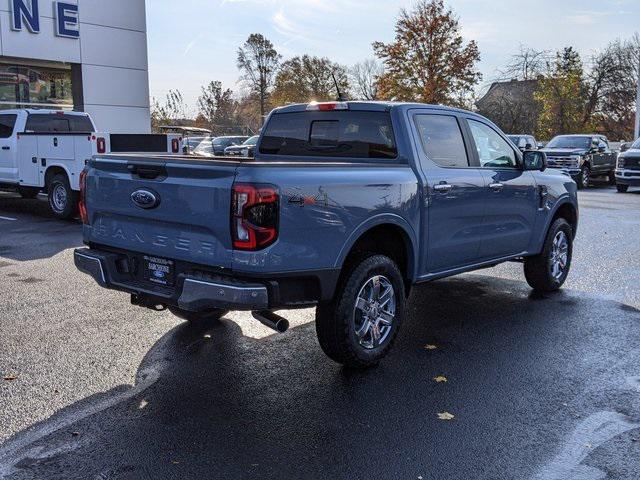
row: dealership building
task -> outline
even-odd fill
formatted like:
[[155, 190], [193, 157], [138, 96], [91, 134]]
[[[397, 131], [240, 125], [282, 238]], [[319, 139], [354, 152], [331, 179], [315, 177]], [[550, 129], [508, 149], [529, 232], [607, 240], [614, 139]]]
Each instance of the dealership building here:
[[145, 0], [0, 0], [0, 109], [19, 108], [44, 108], [71, 109], [90, 113], [98, 130], [119, 133], [148, 133], [150, 129], [150, 115]]

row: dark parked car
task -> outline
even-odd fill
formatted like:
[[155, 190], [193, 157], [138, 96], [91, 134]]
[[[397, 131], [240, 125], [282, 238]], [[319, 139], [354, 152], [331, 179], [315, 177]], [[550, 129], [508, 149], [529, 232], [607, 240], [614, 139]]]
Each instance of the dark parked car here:
[[593, 134], [591, 135], [562, 135], [554, 137], [542, 150], [547, 154], [548, 167], [561, 169], [570, 175], [576, 182], [579, 188], [588, 188], [591, 177], [607, 177], [612, 186], [616, 181], [615, 171], [617, 158], [617, 153], [610, 149], [607, 138], [602, 135]]
[[255, 153], [255, 147], [258, 141], [259, 137], [258, 135], [248, 138], [242, 145], [236, 145], [225, 148], [225, 156], [233, 156], [240, 157], [253, 158]]
[[389, 350], [405, 318], [410, 289], [415, 284], [512, 261], [523, 262], [525, 278], [534, 289], [547, 293], [561, 288], [569, 273], [578, 221], [577, 186], [563, 173], [546, 167], [544, 152], [520, 152], [492, 122], [470, 111], [420, 104], [374, 102], [331, 102], [287, 106], [274, 110], [266, 121], [253, 159], [168, 157], [98, 155], [91, 159], [83, 173], [83, 232], [87, 248], [75, 250], [75, 264], [104, 287], [129, 293], [133, 304], [155, 310], [166, 309], [193, 323], [217, 321], [230, 310], [251, 311], [255, 319], [282, 333], [289, 323], [275, 311], [316, 306], [316, 330], [321, 348], [333, 360], [354, 367], [374, 366]]
[[625, 151], [618, 156], [617, 168], [615, 172], [618, 192], [624, 193], [627, 192], [629, 187], [632, 186], [640, 187], [640, 137]]
[[538, 150], [538, 143], [534, 137], [530, 135], [523, 134], [521, 135], [511, 134], [506, 136], [523, 152], [527, 150]]
[[246, 141], [250, 137], [244, 136], [221, 136], [213, 139], [212, 143], [213, 155], [216, 156], [224, 156], [225, 149], [230, 146], [239, 145]]

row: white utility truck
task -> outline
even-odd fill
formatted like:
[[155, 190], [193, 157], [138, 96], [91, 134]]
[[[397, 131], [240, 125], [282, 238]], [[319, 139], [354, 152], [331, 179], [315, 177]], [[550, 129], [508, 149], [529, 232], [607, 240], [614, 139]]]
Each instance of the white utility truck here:
[[111, 153], [180, 153], [182, 149], [182, 137], [178, 135], [130, 134], [97, 134], [93, 121], [87, 113], [55, 110], [16, 109], [0, 111], [0, 189], [16, 191], [24, 198], [34, 198], [41, 192], [47, 193], [50, 209], [56, 217], [64, 219], [72, 218], [77, 214], [80, 172], [84, 169], [86, 163], [93, 155]]

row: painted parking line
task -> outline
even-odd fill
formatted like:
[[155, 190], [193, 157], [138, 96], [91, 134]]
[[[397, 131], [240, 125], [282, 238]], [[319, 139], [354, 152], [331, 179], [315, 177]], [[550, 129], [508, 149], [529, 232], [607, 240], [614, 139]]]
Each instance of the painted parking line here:
[[0, 216], [0, 220], [13, 221], [17, 221], [17, 219], [15, 218]]

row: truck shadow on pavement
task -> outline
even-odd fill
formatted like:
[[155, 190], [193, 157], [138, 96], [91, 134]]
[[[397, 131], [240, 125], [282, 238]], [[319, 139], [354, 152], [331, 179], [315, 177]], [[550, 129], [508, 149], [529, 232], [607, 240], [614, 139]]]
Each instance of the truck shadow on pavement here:
[[0, 193], [0, 216], [12, 218], [16, 220], [0, 220], [0, 262], [4, 260], [27, 261], [49, 258], [67, 249], [82, 246], [82, 229], [79, 220], [65, 221], [56, 219], [49, 210], [46, 200], [37, 199], [31, 200], [22, 199], [16, 195]]
[[[349, 371], [329, 361], [318, 347], [312, 322], [281, 335], [255, 339], [243, 336], [237, 324], [228, 320], [210, 329], [195, 329], [183, 323], [168, 333], [149, 351], [139, 368], [135, 387], [123, 386], [83, 400], [8, 440], [0, 449], [0, 479], [171, 479], [176, 478], [371, 479], [382, 478], [469, 479], [530, 478], [556, 452], [585, 411], [604, 408], [636, 416], [640, 411], [637, 393], [616, 390], [607, 380], [612, 363], [623, 369], [625, 356], [640, 342], [640, 312], [620, 309], [619, 304], [568, 291], [543, 297], [532, 295], [523, 282], [468, 275], [414, 288], [408, 318], [390, 356], [377, 367], [366, 371]], [[640, 447], [637, 442], [624, 453], [638, 459]], [[452, 412], [454, 420], [439, 420], [437, 413]], [[446, 376], [446, 382], [434, 382], [435, 376]]]

